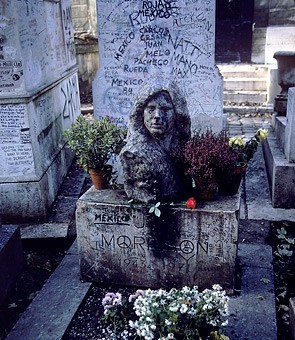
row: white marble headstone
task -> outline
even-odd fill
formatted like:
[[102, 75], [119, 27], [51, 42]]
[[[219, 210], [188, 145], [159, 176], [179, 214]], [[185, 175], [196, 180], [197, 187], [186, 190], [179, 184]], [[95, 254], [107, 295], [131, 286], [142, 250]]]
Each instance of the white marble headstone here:
[[94, 111], [96, 118], [107, 115], [112, 117], [116, 122], [126, 124], [137, 93], [145, 82], [158, 78], [166, 78], [176, 81], [185, 95], [192, 120], [192, 128], [212, 126], [213, 129], [220, 130], [222, 126], [222, 114], [223, 86], [222, 78], [215, 64], [215, 0], [165, 0], [139, 1], [97, 0], [100, 66], [93, 84]]

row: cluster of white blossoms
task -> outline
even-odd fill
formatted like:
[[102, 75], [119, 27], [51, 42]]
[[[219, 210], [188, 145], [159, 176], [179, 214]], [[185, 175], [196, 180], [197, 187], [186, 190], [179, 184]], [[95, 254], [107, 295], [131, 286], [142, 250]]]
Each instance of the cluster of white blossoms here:
[[199, 336], [198, 329], [207, 325], [219, 328], [227, 323], [223, 320], [227, 313], [227, 305], [228, 299], [222, 289], [219, 285], [213, 285], [212, 290], [207, 289], [202, 292], [198, 292], [198, 287], [194, 286], [194, 288], [184, 287], [180, 290], [173, 288], [168, 292], [162, 289], [156, 290], [146, 290], [144, 294], [139, 296], [134, 303], [134, 309], [135, 313], [138, 318], [136, 321], [130, 321], [129, 325], [136, 329], [137, 335], [147, 340], [154, 339], [166, 340], [167, 339], [175, 339], [175, 335], [181, 332], [195, 336]]

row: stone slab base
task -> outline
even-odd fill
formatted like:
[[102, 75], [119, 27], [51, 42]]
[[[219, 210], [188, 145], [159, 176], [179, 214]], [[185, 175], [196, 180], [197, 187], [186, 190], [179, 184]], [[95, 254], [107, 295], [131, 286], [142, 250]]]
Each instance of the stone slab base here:
[[16, 279], [20, 273], [23, 265], [23, 258], [21, 241], [19, 228], [10, 226], [8, 227], [0, 227], [0, 286], [0, 305], [5, 301], [8, 294], [10, 290]]
[[82, 280], [153, 288], [166, 287], [177, 287], [197, 285], [202, 289], [218, 282], [224, 289], [232, 290], [234, 282], [238, 231], [239, 195], [228, 197], [219, 197], [215, 202], [205, 203], [203, 208], [190, 210], [182, 206], [160, 206], [162, 214], [158, 217], [148, 212], [150, 206], [129, 203], [124, 191], [112, 190], [95, 190], [93, 186], [77, 202], [76, 218], [77, 236]]
[[10, 183], [0, 183], [0, 195], [2, 198], [0, 205], [0, 210], [2, 214], [2, 219], [3, 223], [20, 223], [32, 221], [43, 221], [46, 219], [49, 209], [53, 203], [64, 178], [65, 177], [73, 159], [73, 153], [64, 147], [44, 174], [38, 181], [29, 181]]
[[270, 135], [267, 140], [262, 143], [263, 147], [264, 154], [266, 167], [269, 183], [271, 194], [272, 204], [274, 208], [284, 208], [286, 209], [295, 208], [295, 184], [294, 180], [295, 176], [295, 163], [288, 162], [282, 150], [279, 146], [275, 137]]

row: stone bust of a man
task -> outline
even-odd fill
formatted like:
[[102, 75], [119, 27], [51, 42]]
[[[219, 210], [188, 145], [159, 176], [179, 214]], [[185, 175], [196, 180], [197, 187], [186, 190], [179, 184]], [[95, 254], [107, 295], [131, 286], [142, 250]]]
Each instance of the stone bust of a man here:
[[180, 199], [184, 190], [184, 176], [175, 165], [171, 156], [174, 149], [179, 147], [179, 144], [189, 139], [190, 133], [190, 120], [185, 99], [178, 88], [174, 83], [154, 80], [152, 84], [146, 84], [140, 91], [135, 101], [135, 104], [130, 114], [129, 119], [127, 142], [120, 155], [123, 167], [124, 187], [128, 197], [133, 199], [137, 202], [142, 202], [146, 203], [158, 201], [171, 201]]

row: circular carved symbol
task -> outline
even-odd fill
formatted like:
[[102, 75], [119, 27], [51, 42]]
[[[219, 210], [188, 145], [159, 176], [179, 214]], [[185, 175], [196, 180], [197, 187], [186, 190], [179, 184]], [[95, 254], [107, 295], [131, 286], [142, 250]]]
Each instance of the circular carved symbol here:
[[194, 245], [191, 241], [187, 240], [185, 240], [180, 243], [180, 249], [183, 253], [188, 254], [192, 253], [194, 250]]
[[119, 236], [117, 240], [117, 243], [120, 248], [129, 248], [131, 245], [131, 239], [129, 237], [125, 236]]
[[16, 81], [20, 79], [20, 76], [18, 74], [14, 74], [12, 77], [13, 80]]

